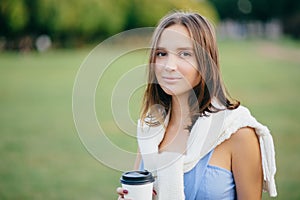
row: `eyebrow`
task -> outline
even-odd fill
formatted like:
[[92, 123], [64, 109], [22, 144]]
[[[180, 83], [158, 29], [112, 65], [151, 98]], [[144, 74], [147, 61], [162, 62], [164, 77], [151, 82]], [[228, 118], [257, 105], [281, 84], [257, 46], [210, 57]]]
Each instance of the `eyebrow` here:
[[[175, 50], [194, 50], [194, 48], [192, 47], [180, 47]], [[164, 47], [157, 47], [156, 50], [166, 50], [166, 48]]]

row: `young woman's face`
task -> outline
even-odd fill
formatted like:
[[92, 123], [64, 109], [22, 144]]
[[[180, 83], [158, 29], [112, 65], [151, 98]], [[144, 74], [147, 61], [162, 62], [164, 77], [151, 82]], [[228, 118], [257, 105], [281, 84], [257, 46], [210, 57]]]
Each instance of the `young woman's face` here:
[[178, 96], [186, 94], [195, 86], [199, 83], [200, 79], [199, 73], [197, 69], [197, 63], [195, 54], [193, 46], [193, 41], [190, 36], [188, 31], [185, 26], [179, 25], [172, 25], [163, 31], [158, 42], [157, 48], [155, 54], [155, 73], [157, 80], [159, 84], [166, 93], [170, 95], [174, 95]]

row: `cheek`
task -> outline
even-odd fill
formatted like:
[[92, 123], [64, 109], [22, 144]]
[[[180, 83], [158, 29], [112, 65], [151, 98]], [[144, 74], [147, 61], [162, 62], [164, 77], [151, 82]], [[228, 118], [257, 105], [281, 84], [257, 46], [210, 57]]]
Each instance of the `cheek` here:
[[194, 87], [195, 86], [200, 82], [201, 77], [198, 71], [195, 67], [191, 66], [189, 66], [180, 70], [181, 72], [189, 83], [191, 85]]
[[194, 87], [200, 83], [201, 77], [199, 73], [198, 73], [196, 77], [195, 76], [195, 80], [193, 84], [192, 83], [193, 87]]
[[154, 66], [154, 70], [153, 70], [156, 77], [160, 75], [163, 69], [162, 65], [158, 63], [157, 62]]
[[184, 62], [181, 62], [179, 66], [178, 71], [182, 74], [189, 77], [194, 77], [198, 76], [199, 72], [198, 74], [198, 69], [196, 64], [192, 62], [182, 61]]

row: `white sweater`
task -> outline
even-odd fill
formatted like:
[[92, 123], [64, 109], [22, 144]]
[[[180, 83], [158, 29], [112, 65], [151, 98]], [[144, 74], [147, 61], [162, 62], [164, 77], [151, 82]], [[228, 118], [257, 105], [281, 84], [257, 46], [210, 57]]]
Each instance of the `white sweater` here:
[[[243, 127], [250, 127], [254, 128], [256, 133], [259, 138], [262, 160], [262, 164], [264, 180], [263, 189], [268, 192], [273, 197], [277, 195], [275, 182], [274, 178], [276, 171], [274, 146], [272, 137], [267, 127], [259, 123], [250, 113], [248, 109], [240, 105], [236, 110], [227, 110], [212, 114], [208, 117], [199, 117], [192, 129], [187, 142], [186, 154], [184, 155], [177, 153], [166, 152], [158, 153], [158, 147], [164, 136], [165, 130], [163, 125], [155, 127], [150, 127], [145, 124], [138, 123], [138, 128], [137, 132], [139, 148], [142, 155], [145, 168], [153, 173], [157, 177], [154, 185], [158, 195], [158, 200], [183, 200], [184, 198], [183, 174], [191, 170], [203, 156], [227, 139], [239, 129]], [[165, 127], [167, 124], [169, 119], [168, 115], [165, 121]]]

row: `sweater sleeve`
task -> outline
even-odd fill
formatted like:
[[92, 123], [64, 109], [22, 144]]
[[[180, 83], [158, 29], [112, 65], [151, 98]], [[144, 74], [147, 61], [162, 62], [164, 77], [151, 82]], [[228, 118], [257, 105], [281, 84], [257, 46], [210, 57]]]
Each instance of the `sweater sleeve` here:
[[263, 190], [268, 192], [271, 197], [277, 196], [276, 186], [275, 181], [276, 165], [275, 160], [275, 153], [273, 139], [268, 128], [257, 121], [251, 114], [247, 108], [241, 106], [235, 110], [229, 111], [225, 120], [222, 133], [217, 143], [217, 145], [221, 143], [225, 140], [229, 138], [233, 134], [238, 131], [238, 129], [245, 127], [250, 127], [254, 129], [259, 139], [261, 152], [263, 173], [264, 180], [263, 185]]

